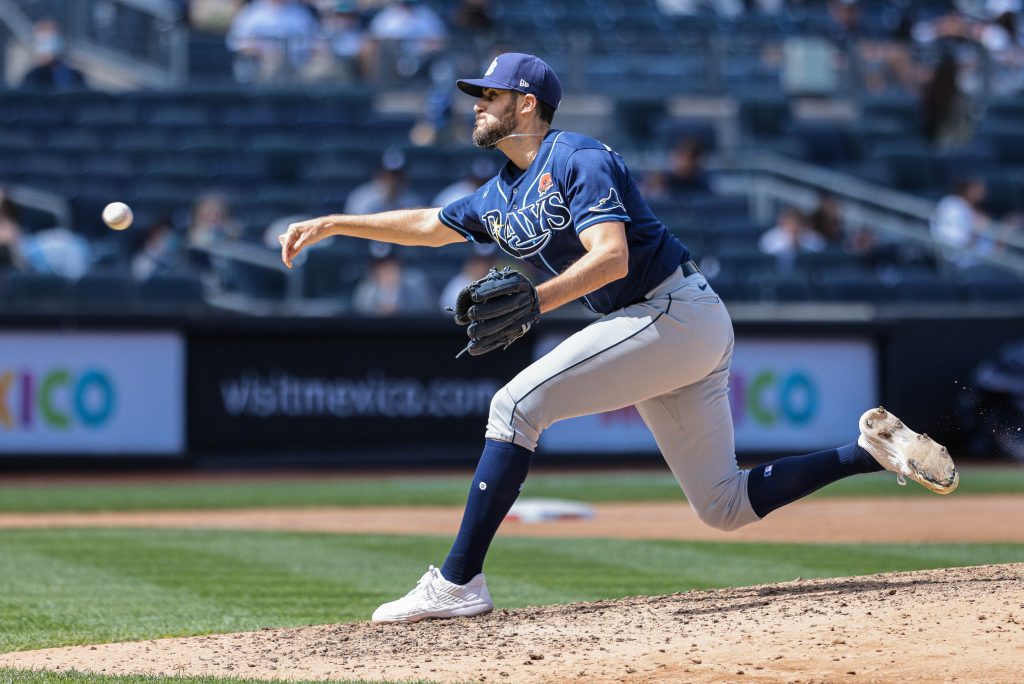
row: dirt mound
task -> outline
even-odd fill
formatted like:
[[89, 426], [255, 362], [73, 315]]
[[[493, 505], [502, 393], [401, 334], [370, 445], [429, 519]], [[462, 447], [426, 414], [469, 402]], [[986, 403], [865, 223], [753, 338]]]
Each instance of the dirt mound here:
[[797, 580], [782, 584], [501, 611], [479, 618], [392, 625], [358, 623], [24, 652], [0, 656], [0, 667], [93, 671], [111, 674], [144, 673], [235, 676], [275, 679], [421, 679], [446, 682], [525, 682], [578, 681], [596, 682], [849, 681], [1020, 681], [1024, 657], [1024, 567], [1024, 563], [833, 579]]

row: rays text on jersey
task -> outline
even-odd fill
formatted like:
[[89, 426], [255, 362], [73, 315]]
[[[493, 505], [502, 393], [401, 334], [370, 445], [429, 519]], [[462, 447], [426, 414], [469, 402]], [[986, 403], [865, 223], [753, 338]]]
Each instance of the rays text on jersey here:
[[522, 208], [503, 214], [498, 208], [485, 213], [481, 218], [483, 223], [498, 244], [506, 251], [516, 256], [528, 257], [541, 251], [550, 239], [553, 231], [566, 229], [571, 223], [570, 212], [560, 192], [553, 192]]

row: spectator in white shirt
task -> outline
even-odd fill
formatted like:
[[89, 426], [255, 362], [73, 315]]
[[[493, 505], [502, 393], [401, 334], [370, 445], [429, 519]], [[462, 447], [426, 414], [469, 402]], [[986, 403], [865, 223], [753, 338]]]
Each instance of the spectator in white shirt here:
[[435, 11], [418, 0], [393, 0], [374, 17], [369, 26], [368, 31], [375, 56], [379, 59], [386, 53], [380, 49], [383, 43], [393, 43], [397, 48], [395, 71], [400, 76], [406, 78], [416, 75], [431, 58], [443, 49], [448, 34], [443, 21]]
[[980, 233], [990, 224], [990, 219], [981, 208], [987, 193], [987, 187], [982, 179], [972, 178], [959, 182], [952, 193], [939, 200], [931, 220], [930, 229], [940, 255], [949, 263], [961, 268], [965, 268], [977, 264], [976, 254], [991, 252], [994, 247], [993, 241]]
[[822, 252], [826, 246], [825, 238], [810, 228], [804, 214], [793, 208], [785, 208], [778, 214], [777, 225], [764, 233], [759, 240], [758, 246], [762, 252], [776, 257], [780, 266], [786, 268], [791, 267], [797, 255], [804, 252]]
[[227, 38], [227, 46], [236, 54], [235, 77], [241, 82], [281, 80], [290, 76], [304, 65], [309, 57], [318, 29], [316, 20], [308, 8], [289, 0], [254, 0], [237, 14], [232, 22]]

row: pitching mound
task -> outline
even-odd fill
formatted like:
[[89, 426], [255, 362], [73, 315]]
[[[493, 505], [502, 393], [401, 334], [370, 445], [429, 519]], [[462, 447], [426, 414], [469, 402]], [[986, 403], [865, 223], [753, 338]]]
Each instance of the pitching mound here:
[[146, 673], [235, 676], [274, 679], [415, 679], [448, 682], [543, 682], [576, 680], [589, 682], [856, 681], [1019, 681], [1024, 665], [1024, 567], [1023, 563], [834, 579], [795, 581], [781, 584], [495, 612], [480, 618], [392, 625], [360, 623], [35, 651], [0, 655], [0, 666], [56, 670], [75, 669], [113, 674]]

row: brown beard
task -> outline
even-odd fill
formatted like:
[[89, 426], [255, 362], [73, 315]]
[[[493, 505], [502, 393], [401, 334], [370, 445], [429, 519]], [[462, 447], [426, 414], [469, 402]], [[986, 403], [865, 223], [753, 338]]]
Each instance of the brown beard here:
[[482, 129], [473, 128], [472, 141], [475, 146], [486, 149], [494, 149], [499, 141], [512, 134], [517, 127], [514, 112], [519, 97], [514, 94], [509, 104], [496, 116], [497, 122], [488, 128]]

